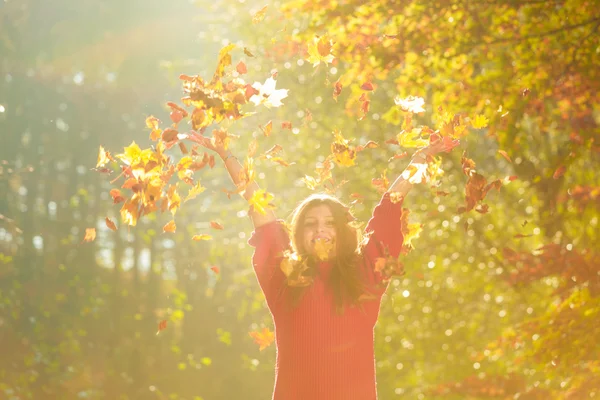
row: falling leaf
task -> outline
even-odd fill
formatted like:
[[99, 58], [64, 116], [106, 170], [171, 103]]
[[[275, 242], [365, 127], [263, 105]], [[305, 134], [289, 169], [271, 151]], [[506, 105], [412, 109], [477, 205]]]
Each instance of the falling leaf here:
[[334, 83], [333, 98], [337, 103], [337, 99], [338, 97], [341, 93], [343, 87], [341, 83], [339, 80]]
[[236, 71], [240, 74], [242, 75], [247, 73], [247, 68], [244, 62], [240, 61], [237, 65], [236, 67]]
[[512, 163], [512, 161], [508, 155], [504, 150], [498, 150], [498, 154], [499, 152], [508, 162]]
[[265, 17], [267, 9], [268, 6], [266, 4], [264, 7], [257, 12], [252, 16], [252, 22], [253, 24], [257, 24], [261, 22]]
[[249, 57], [255, 57], [245, 46], [243, 49], [244, 54], [248, 56]]
[[96, 229], [94, 228], [86, 228], [85, 231], [85, 235], [82, 241], [82, 243], [85, 242], [91, 242], [95, 240], [96, 236]]
[[472, 127], [476, 129], [481, 129], [487, 127], [489, 120], [483, 115], [478, 115], [473, 119], [472, 123]]
[[225, 228], [221, 224], [215, 221], [211, 221], [210, 224], [210, 226], [214, 229], [218, 230], [222, 230]]
[[307, 59], [308, 62], [312, 63], [314, 68], [322, 62], [326, 64], [330, 63], [334, 60], [334, 56], [331, 52], [333, 43], [326, 35], [320, 37], [316, 36], [308, 43], [308, 49], [307, 49], [309, 56]]
[[368, 91], [373, 91], [374, 89], [374, 87], [372, 83], [371, 82], [367, 82], [363, 84], [362, 84], [360, 88], [363, 90]]
[[553, 175], [553, 179], [557, 179], [561, 177], [565, 173], [566, 169], [567, 168], [563, 165], [560, 165], [555, 171]]
[[403, 99], [397, 96], [394, 101], [396, 105], [400, 106], [401, 109], [406, 112], [416, 113], [425, 112], [425, 110], [423, 107], [424, 103], [425, 103], [423, 98], [413, 96], [409, 96]]
[[163, 226], [163, 232], [167, 232], [174, 233], [176, 230], [176, 224], [174, 220], [172, 220]]
[[251, 96], [249, 100], [257, 106], [261, 104], [265, 105], [267, 108], [274, 107], [278, 107], [284, 104], [280, 101], [288, 96], [288, 89], [275, 89], [276, 85], [276, 81], [272, 77], [268, 77], [264, 84], [258, 83], [260, 82], [255, 82], [252, 86], [252, 88], [259, 92]]
[[327, 260], [330, 254], [334, 247], [335, 243], [333, 240], [329, 241], [322, 238], [316, 238], [314, 246], [315, 253], [320, 260]]
[[281, 124], [281, 128], [283, 129], [287, 129], [292, 130], [292, 123], [289, 121], [283, 121]]
[[117, 228], [115, 224], [110, 218], [106, 217], [105, 220], [106, 226], [113, 231], [117, 231]]
[[265, 137], [269, 137], [272, 132], [272, 121], [270, 120], [264, 127], [259, 125], [260, 129], [262, 130]]
[[205, 241], [212, 240], [212, 236], [207, 234], [197, 234], [199, 235], [194, 235], [192, 238], [192, 240], [197, 241], [202, 241], [207, 240]]
[[218, 274], [220, 273], [220, 268], [217, 266], [213, 266], [209, 268], [215, 273]]
[[265, 327], [262, 332], [254, 331], [248, 333], [254, 339], [255, 343], [259, 345], [260, 352], [272, 344], [275, 338], [275, 334], [267, 328]]
[[249, 203], [253, 211], [257, 212], [263, 215], [266, 215], [266, 209], [268, 208], [270, 209], [275, 208], [269, 203], [274, 197], [272, 194], [267, 192], [263, 189], [259, 189], [254, 192], [252, 196], [249, 200]]
[[157, 335], [162, 331], [166, 329], [167, 327], [167, 320], [163, 320], [159, 322], [158, 326], [158, 330], [156, 334]]
[[111, 189], [110, 192], [110, 194], [113, 199], [113, 203], [116, 204], [125, 201], [125, 199], [122, 195], [119, 189]]
[[526, 234], [528, 235], [521, 234], [517, 234], [513, 236], [515, 237], [513, 238], [525, 238], [533, 236], [532, 234]]
[[100, 168], [105, 166], [108, 162], [113, 160], [113, 159], [109, 152], [106, 151], [103, 147], [104, 146], [99, 146], [99, 150], [97, 163], [96, 168]]

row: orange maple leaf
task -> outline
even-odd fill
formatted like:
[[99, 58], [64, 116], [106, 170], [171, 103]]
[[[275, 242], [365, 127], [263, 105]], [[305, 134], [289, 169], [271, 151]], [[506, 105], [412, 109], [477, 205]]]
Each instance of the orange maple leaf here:
[[261, 332], [255, 331], [249, 332], [249, 335], [254, 339], [255, 343], [259, 345], [260, 352], [272, 344], [275, 338], [275, 334], [266, 327]]
[[96, 236], [96, 229], [94, 228], [86, 228], [85, 233], [85, 235], [82, 241], [82, 243], [85, 242], [91, 242], [95, 240]]

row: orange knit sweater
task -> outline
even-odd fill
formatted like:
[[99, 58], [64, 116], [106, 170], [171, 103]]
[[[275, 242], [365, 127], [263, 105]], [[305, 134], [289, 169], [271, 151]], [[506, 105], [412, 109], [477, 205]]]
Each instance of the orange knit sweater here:
[[319, 272], [296, 308], [287, 308], [287, 296], [280, 296], [281, 290], [286, 284], [285, 276], [279, 267], [283, 251], [289, 248], [289, 238], [279, 220], [257, 228], [248, 243], [256, 248], [253, 257], [253, 267], [273, 318], [275, 328], [276, 344], [275, 384], [272, 400], [377, 400], [374, 351], [374, 327], [378, 317], [381, 298], [387, 287], [379, 285], [383, 277], [373, 268], [376, 257], [383, 256], [382, 249], [387, 247], [390, 255], [397, 257], [402, 246], [401, 219], [402, 202], [394, 204], [390, 201], [389, 194], [385, 194], [375, 209], [365, 231], [373, 232], [363, 252], [363, 258], [360, 266], [363, 279], [375, 295], [375, 299], [362, 303], [364, 312], [357, 307], [346, 307], [342, 315], [336, 315], [332, 291], [326, 282], [333, 265], [329, 262], [318, 263]]

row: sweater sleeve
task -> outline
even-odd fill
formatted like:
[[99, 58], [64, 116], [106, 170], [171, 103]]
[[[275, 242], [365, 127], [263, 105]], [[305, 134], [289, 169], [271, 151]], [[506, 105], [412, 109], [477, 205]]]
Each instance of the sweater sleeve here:
[[290, 243], [289, 236], [283, 225], [283, 220], [277, 220], [256, 228], [248, 241], [249, 245], [255, 248], [252, 260], [253, 267], [260, 286], [266, 298], [267, 303], [272, 311], [277, 297], [285, 284], [285, 276], [280, 268], [283, 252], [290, 248]]
[[390, 193], [385, 193], [378, 205], [374, 209], [373, 214], [365, 229], [365, 234], [369, 236], [368, 241], [363, 251], [365, 262], [369, 269], [366, 274], [371, 277], [373, 283], [379, 284], [385, 278], [381, 272], [375, 270], [375, 265], [377, 258], [389, 256], [396, 258], [399, 256], [403, 245], [403, 237], [401, 225], [402, 209], [403, 200], [396, 203], [391, 202]]

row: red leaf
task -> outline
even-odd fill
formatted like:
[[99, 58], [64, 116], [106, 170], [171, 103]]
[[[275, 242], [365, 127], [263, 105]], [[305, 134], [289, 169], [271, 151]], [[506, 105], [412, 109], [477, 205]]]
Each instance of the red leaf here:
[[292, 123], [289, 121], [283, 121], [281, 125], [282, 129], [287, 129], [292, 130]]
[[163, 320], [159, 322], [158, 327], [157, 335], [162, 331], [167, 328], [167, 320]]
[[333, 97], [336, 102], [337, 102], [337, 97], [341, 94], [342, 88], [343, 87], [339, 80], [334, 83]]
[[556, 170], [553, 175], [553, 178], [556, 179], [560, 178], [565, 172], [566, 171], [566, 167], [564, 165], [560, 165]]
[[236, 71], [240, 74], [246, 74], [247, 72], [247, 68], [244, 62], [240, 61], [237, 65], [236, 67]]
[[221, 273], [220, 272], [220, 268], [217, 266], [212, 266], [210, 269], [217, 274]]
[[361, 87], [362, 90], [371, 91], [375, 90], [374, 89], [374, 87], [372, 83], [370, 82], [365, 82]]

